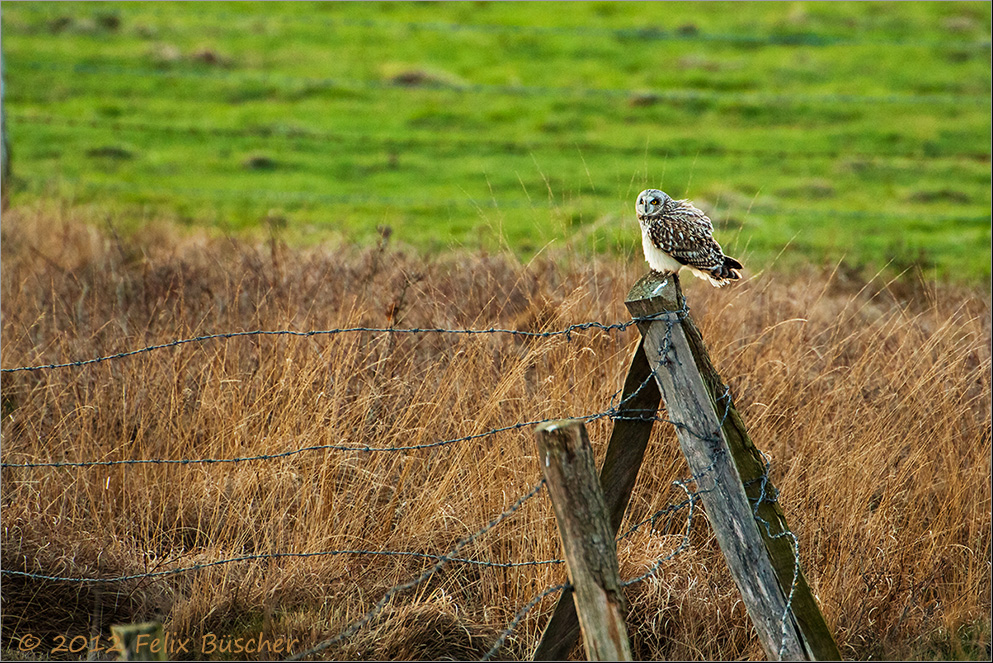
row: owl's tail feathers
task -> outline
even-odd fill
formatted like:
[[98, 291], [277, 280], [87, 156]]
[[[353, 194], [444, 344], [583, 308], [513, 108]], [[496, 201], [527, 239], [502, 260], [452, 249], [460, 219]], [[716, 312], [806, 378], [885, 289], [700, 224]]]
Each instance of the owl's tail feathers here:
[[730, 281], [739, 279], [741, 275], [738, 270], [742, 270], [743, 266], [739, 261], [729, 256], [724, 256], [723, 262], [716, 271], [719, 279]]
[[718, 287], [723, 287], [728, 285], [732, 282], [738, 280], [741, 276], [738, 270], [743, 268], [742, 264], [734, 258], [728, 256], [724, 256], [723, 262], [712, 269], [710, 274], [707, 275], [712, 284]]

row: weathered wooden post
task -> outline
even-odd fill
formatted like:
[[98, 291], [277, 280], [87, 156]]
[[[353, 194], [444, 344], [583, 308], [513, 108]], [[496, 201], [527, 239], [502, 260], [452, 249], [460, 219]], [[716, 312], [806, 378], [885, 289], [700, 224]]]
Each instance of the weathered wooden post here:
[[[638, 323], [643, 336], [632, 360], [599, 479], [610, 516], [611, 533], [617, 534], [643, 458], [660, 399], [660, 374], [677, 366], [689, 370], [694, 365], [707, 393], [705, 399], [697, 388], [695, 401], [711, 411], [715, 435], [704, 433], [704, 442], [721, 442], [726, 450], [723, 458], [731, 458], [750, 507], [751, 518], [741, 526], [759, 533], [779, 585], [776, 592], [766, 585], [765, 589], [783, 609], [775, 619], [764, 619], [760, 639], [770, 658], [810, 658], [816, 660], [840, 660], [840, 653], [796, 560], [784, 514], [774, 498], [776, 490], [765, 474], [765, 461], [748, 436], [747, 431], [709, 357], [699, 331], [687, 313], [677, 277], [665, 277], [653, 272], [636, 282], [625, 301], [633, 317], [654, 319]], [[534, 653], [534, 660], [565, 660], [581, 633], [571, 590], [564, 591]], [[702, 466], [690, 464], [693, 473], [708, 470], [700, 479], [717, 476], [709, 464]], [[671, 414], [681, 394], [671, 392], [665, 399]], [[717, 518], [720, 506], [710, 506], [704, 493], [702, 497], [710, 518]], [[679, 340], [678, 356], [673, 364], [661, 359], [673, 360], [674, 340]], [[689, 429], [676, 428], [681, 444]], [[764, 524], [760, 527], [752, 518], [760, 518]], [[726, 466], [719, 471], [729, 474]]]
[[158, 622], [145, 622], [136, 624], [120, 625], [112, 625], [111, 630], [115, 645], [120, 648], [120, 661], [163, 661], [168, 660], [166, 649], [167, 644], [162, 625]]
[[[645, 453], [661, 396], [652, 374], [643, 346], [643, 339], [635, 352], [626, 378], [599, 480], [609, 518], [610, 533], [615, 537], [619, 529]], [[562, 593], [533, 656], [533, 660], [564, 660], [579, 638], [580, 630], [572, 589], [567, 589]]]
[[593, 454], [584, 425], [578, 419], [544, 423], [536, 429], [538, 456], [555, 512], [588, 659], [600, 661], [631, 661], [632, 657], [625, 620], [626, 603], [620, 581], [614, 536], [607, 521], [606, 505], [596, 477]]
[[[840, 660], [840, 653], [798, 565], [784, 515], [774, 499], [764, 499], [777, 493], [765, 473], [765, 464], [751, 440], [724, 384], [714, 369], [699, 332], [687, 312], [677, 276], [651, 273], [641, 278], [632, 288], [625, 303], [634, 318], [653, 317], [639, 323], [645, 352], [693, 476], [697, 479], [706, 512], [767, 656], [772, 659]], [[760, 518], [768, 525], [760, 526], [756, 519]]]

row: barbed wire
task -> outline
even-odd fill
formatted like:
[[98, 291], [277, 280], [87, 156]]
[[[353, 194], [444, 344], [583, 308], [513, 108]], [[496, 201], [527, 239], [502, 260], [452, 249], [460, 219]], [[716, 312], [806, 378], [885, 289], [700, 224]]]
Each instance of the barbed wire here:
[[[489, 568], [510, 568], [563, 564], [563, 559], [536, 560], [524, 562], [497, 562], [456, 557], [457, 552], [511, 516], [528, 500], [537, 494], [545, 482], [543, 478], [513, 505], [474, 533], [462, 539], [445, 555], [406, 551], [352, 549], [297, 553], [290, 552], [244, 555], [173, 569], [105, 578], [58, 576], [0, 569], [3, 575], [55, 582], [109, 583], [143, 579], [156, 579], [238, 562], [347, 555], [410, 557], [434, 560], [434, 564], [411, 580], [395, 585], [366, 613], [329, 638], [287, 660], [299, 660], [316, 654], [351, 636], [377, 616], [394, 596], [427, 580], [450, 562]], [[403, 331], [412, 332], [509, 333], [548, 338], [580, 329], [598, 328], [607, 331], [624, 328], [645, 320], [663, 320], [667, 327], [659, 349], [662, 360], [630, 394], [616, 403], [617, 391], [609, 399], [610, 406], [602, 412], [578, 418], [587, 421], [607, 417], [665, 422], [706, 440], [721, 436], [732, 405], [730, 385], [714, 400], [725, 405], [715, 433], [695, 433], [687, 425], [658, 417], [657, 410], [625, 410], [625, 406], [656, 378], [658, 370], [671, 361], [679, 361], [678, 357], [670, 359], [671, 338], [675, 325], [689, 314], [685, 299], [681, 308], [610, 325], [584, 323], [549, 332], [520, 332], [512, 330], [375, 329], [382, 332]], [[687, 498], [677, 503], [670, 504], [635, 524], [615, 539], [620, 542], [650, 522], [654, 530], [659, 518], [666, 516], [665, 529], [668, 530], [676, 514], [685, 509], [686, 518], [679, 544], [665, 555], [659, 558], [642, 574], [622, 582], [622, 587], [628, 587], [655, 575], [664, 563], [674, 558], [689, 547], [696, 506], [701, 496], [714, 488], [700, 488], [700, 482], [717, 464], [719, 457], [715, 457], [709, 466], [685, 479], [674, 481], [672, 485], [682, 490]], [[789, 537], [793, 543], [795, 561], [793, 578], [783, 615], [783, 643], [779, 651], [782, 658], [789, 616], [800, 570], [798, 538], [788, 530], [773, 534], [770, 523], [759, 516], [758, 509], [762, 503], [775, 502], [778, 495], [768, 482], [771, 461], [763, 454], [765, 462], [760, 491], [753, 508], [753, 516], [765, 529], [770, 538]], [[517, 612], [482, 659], [489, 660], [496, 654], [531, 609], [547, 596], [569, 587], [568, 582], [550, 587], [536, 595]], [[1, 464], [4, 467], [71, 467], [152, 462], [188, 463], [197, 462], [236, 462], [244, 459], [201, 459], [197, 461], [157, 459], [74, 463]], [[483, 433], [426, 445], [386, 448], [359, 447], [350, 450], [398, 450], [433, 447], [551, 421], [545, 419], [502, 427]], [[300, 449], [273, 455], [261, 455], [253, 458], [276, 458], [308, 450]], [[312, 448], [341, 448], [340, 446], [320, 445]], [[350, 328], [350, 331], [370, 331], [370, 328]], [[697, 489], [690, 490], [689, 483], [696, 483]], [[308, 332], [297, 332], [293, 335], [312, 335]], [[128, 354], [104, 358], [119, 358]]]
[[809, 94], [719, 91], [692, 89], [668, 89], [664, 90], [507, 85], [472, 83], [457, 84], [438, 81], [426, 81], [415, 84], [402, 80], [357, 79], [334, 77], [316, 78], [247, 70], [242, 71], [189, 69], [161, 69], [120, 65], [112, 63], [64, 63], [33, 61], [15, 61], [13, 67], [15, 73], [18, 67], [36, 71], [67, 71], [73, 74], [171, 78], [230, 81], [305, 86], [311, 89], [358, 89], [450, 92], [460, 94], [494, 94], [506, 96], [540, 96], [598, 98], [614, 99], [651, 96], [652, 100], [674, 102], [724, 102], [775, 105], [832, 104], [899, 104], [920, 105], [949, 104], [959, 107], [969, 104], [984, 108], [993, 104], [989, 95], [965, 94], [923, 94], [903, 93], [881, 94], [813, 93]]
[[[102, 118], [74, 118], [14, 112], [8, 115], [9, 121], [72, 128], [104, 129], [116, 132], [126, 131], [170, 133], [229, 138], [299, 140], [326, 143], [354, 142], [365, 148], [375, 144], [387, 149], [408, 149], [418, 147], [472, 147], [504, 152], [511, 151], [524, 152], [536, 150], [578, 151], [600, 153], [632, 154], [646, 151], [645, 146], [607, 144], [583, 140], [569, 142], [538, 140], [519, 141], [491, 139], [477, 135], [467, 136], [439, 133], [401, 137], [354, 132], [328, 131], [297, 126], [263, 125], [244, 127], [231, 127], [203, 125], [179, 125], [166, 123]], [[732, 148], [711, 143], [646, 148], [662, 156], [729, 156], [733, 157], [827, 159], [841, 157], [868, 160], [906, 160], [929, 165], [942, 160], [982, 161], [990, 159], [990, 152], [879, 152], [873, 153], [839, 150], [800, 151], [790, 150]]]
[[[571, 26], [551, 26], [481, 23], [455, 23], [439, 21], [392, 21], [380, 19], [314, 16], [270, 13], [265, 15], [225, 12], [188, 14], [176, 14], [152, 5], [143, 7], [142, 13], [122, 12], [130, 20], [145, 19], [149, 13], [158, 19], [174, 22], [153, 26], [157, 30], [172, 28], [179, 22], [201, 26], [208, 22], [213, 26], [224, 28], [248, 24], [257, 26], [260, 20], [272, 24], [293, 24], [312, 29], [341, 28], [354, 28], [417, 32], [424, 31], [454, 33], [510, 34], [516, 36], [570, 36], [612, 38], [622, 41], [636, 40], [640, 43], [655, 41], [725, 43], [732, 45], [785, 47], [876, 46], [895, 46], [921, 48], [990, 48], [990, 39], [913, 39], [879, 36], [855, 39], [851, 34], [841, 35], [825, 34], [808, 31], [777, 34], [745, 34], [702, 31], [690, 23], [668, 29], [658, 24], [619, 27]], [[45, 8], [26, 3], [33, 15], [50, 14]], [[51, 25], [35, 25], [34, 29], [51, 28]], [[112, 13], [118, 17], [123, 14], [118, 7]]]
[[[136, 459], [101, 461], [62, 461], [23, 463], [0, 462], [1, 468], [77, 468], [146, 465], [178, 465], [223, 464], [274, 460], [310, 452], [323, 451], [372, 452], [397, 452], [433, 449], [492, 436], [499, 433], [522, 429], [561, 419], [562, 416], [521, 422], [501, 427], [492, 428], [484, 432], [422, 444], [385, 447], [376, 447], [364, 445], [313, 445], [274, 454], [260, 454], [252, 456], [220, 458], [178, 459]], [[598, 413], [573, 417], [588, 422], [606, 418], [612, 418], [612, 410], [607, 410]]]
[[[667, 555], [660, 558], [646, 571], [638, 576], [622, 582], [623, 588], [639, 583], [655, 575], [664, 563], [672, 559], [689, 546], [689, 540], [694, 514], [694, 507], [701, 495], [712, 491], [713, 488], [699, 489], [700, 481], [709, 474], [723, 457], [723, 451], [718, 451], [709, 466], [687, 478], [674, 481], [672, 485], [680, 488], [686, 495], [686, 499], [675, 505], [671, 505], [657, 512], [647, 519], [639, 523], [621, 538], [625, 537], [646, 522], [652, 522], [661, 515], [667, 515], [667, 527], [675, 513], [686, 506], [688, 510], [686, 523], [680, 544]], [[717, 430], [708, 434], [695, 433], [686, 426], [672, 422], [675, 427], [688, 430], [691, 434], [708, 441], [715, 442], [722, 441], [722, 431], [730, 412], [732, 405], [730, 386], [725, 384], [725, 390], [718, 400], [724, 400], [724, 410], [717, 426]], [[652, 372], [652, 374], [668, 360], [668, 349], [671, 345], [670, 335], [673, 328], [669, 325], [659, 352], [663, 360]], [[697, 489], [691, 492], [688, 486], [691, 482], [697, 484]]]
[[[22, 571], [0, 570], [6, 575], [47, 581], [112, 583], [140, 579], [154, 579], [239, 562], [291, 558], [306, 558], [348, 554], [416, 557], [435, 560], [435, 564], [412, 580], [393, 587], [366, 613], [334, 636], [291, 659], [296, 660], [310, 656], [350, 636], [377, 616], [393, 596], [426, 580], [448, 563], [463, 563], [489, 568], [505, 568], [559, 564], [564, 562], [560, 559], [523, 562], [498, 562], [474, 560], [456, 557], [458, 550], [477, 538], [513, 513], [528, 499], [538, 492], [543, 484], [544, 479], [500, 516], [472, 535], [462, 540], [447, 554], [443, 556], [399, 551], [342, 550], [307, 553], [276, 553], [240, 556], [179, 568], [147, 573], [126, 575], [109, 578], [94, 578], [48, 575]], [[530, 601], [519, 611], [500, 635], [485, 659], [494, 655], [532, 607], [549, 594], [562, 589], [563, 584], [544, 591]], [[618, 391], [609, 398], [610, 408], [594, 416], [599, 417], [621, 412], [626, 404], [637, 396], [654, 379], [654, 369], [630, 394], [615, 403]], [[621, 324], [625, 327], [643, 320], [663, 318], [667, 326], [667, 335], [671, 333], [676, 322], [686, 316], [689, 310], [684, 301], [683, 307], [676, 312], [636, 318]], [[654, 411], [648, 419], [659, 419]], [[515, 424], [513, 429], [532, 424]], [[599, 326], [614, 329], [620, 325]], [[543, 336], [558, 335], [546, 332]], [[569, 328], [558, 333], [568, 332]]]
[[562, 591], [571, 587], [570, 583], [566, 582], [548, 588], [534, 597], [518, 611], [501, 634], [497, 638], [492, 646], [480, 660], [484, 661], [488, 661], [499, 652], [506, 640], [513, 632], [530, 610], [548, 595]]
[[480, 335], [500, 334], [533, 339], [563, 336], [570, 341], [572, 333], [594, 329], [606, 332], [623, 331], [639, 322], [657, 319], [658, 314], [609, 324], [593, 321], [572, 324], [562, 329], [540, 332], [491, 327], [477, 329], [461, 328], [414, 328], [357, 326], [353, 327], [303, 331], [287, 330], [255, 330], [210, 334], [176, 340], [89, 359], [68, 362], [0, 369], [0, 373], [9, 373], [74, 368], [130, 357], [159, 350], [208, 341], [263, 336], [284, 336], [306, 338], [320, 336], [331, 336], [354, 333], [393, 334], [439, 334], [473, 336]]
[[[439, 556], [422, 553], [398, 551], [338, 550], [306, 553], [273, 553], [241, 556], [164, 571], [127, 575], [101, 579], [84, 577], [56, 576], [0, 569], [0, 573], [50, 581], [79, 582], [119, 582], [137, 579], [163, 577], [243, 561], [253, 561], [286, 557], [313, 557], [352, 554], [396, 556], [411, 556], [441, 560]], [[199, 462], [233, 462], [252, 459], [269, 459], [303, 451], [296, 450], [273, 456], [265, 455], [241, 459], [205, 459], [194, 461], [152, 459], [140, 460], [61, 463], [0, 464], [0, 467], [81, 467], [147, 463], [172, 463], [189, 464]], [[615, 392], [609, 399], [610, 406], [603, 412], [576, 418], [587, 421], [597, 418], [602, 418], [621, 411], [626, 403], [634, 399], [655, 377], [654, 369], [628, 396], [614, 404], [614, 400], [619, 392]], [[504, 568], [563, 563], [561, 559], [514, 563], [506, 563], [450, 558], [447, 560], [482, 566]], [[632, 319], [631, 323], [664, 317], [667, 324], [667, 335], [671, 334], [675, 322], [688, 314], [689, 308], [684, 302], [683, 307], [673, 313], [662, 313]], [[534, 421], [522, 422], [465, 438], [443, 441], [448, 443], [490, 435], [497, 432], [533, 426], [561, 418], [557, 417]], [[374, 450], [389, 451], [410, 450], [410, 446], [385, 448], [361, 447], [347, 450]], [[650, 415], [626, 418], [663, 421], [653, 409]], [[625, 537], [644, 524], [639, 522]], [[420, 449], [438, 445], [418, 445]], [[326, 448], [330, 445], [323, 445], [315, 448]]]
[[[210, 568], [243, 562], [258, 561], [269, 561], [290, 558], [313, 558], [350, 555], [363, 556], [406, 557], [441, 560], [442, 556], [433, 554], [409, 551], [346, 549], [309, 552], [285, 552], [253, 554], [233, 557], [160, 571], [139, 573], [102, 578], [96, 577], [58, 576], [5, 569], [0, 569], [0, 574], [52, 582], [85, 583], [121, 583], [135, 580], [156, 579], [204, 570]], [[562, 564], [565, 560], [559, 559], [537, 560], [522, 562], [498, 562], [451, 557], [446, 560], [449, 562], [488, 568], [513, 568]]]
[[801, 566], [798, 537], [782, 523], [780, 523], [781, 531], [773, 533], [771, 523], [758, 514], [758, 510], [763, 503], [777, 503], [779, 494], [778, 490], [769, 483], [769, 479], [771, 462], [764, 452], [758, 450], [765, 462], [762, 475], [756, 480], [760, 483], [760, 495], [754, 500], [753, 511], [753, 518], [763, 527], [768, 538], [773, 540], [781, 538], [788, 538], [792, 545], [794, 560], [793, 574], [782, 617], [782, 639], [778, 656], [782, 661], [787, 639], [788, 620], [801, 571]]
[[[57, 461], [16, 463], [0, 462], [0, 468], [74, 468], [149, 465], [184, 465], [237, 463], [285, 458], [307, 452], [323, 451], [392, 452], [432, 449], [491, 436], [500, 433], [534, 426], [562, 418], [550, 417], [493, 428], [483, 432], [423, 444], [381, 447], [332, 444], [307, 446], [278, 453], [226, 458], [174, 459], [136, 459], [93, 461]], [[636, 317], [624, 322], [609, 324], [590, 322], [574, 324], [563, 329], [544, 332], [528, 332], [505, 329], [425, 329], [409, 328], [399, 329], [356, 327], [325, 331], [321, 333], [371, 331], [387, 333], [400, 332], [413, 333], [490, 334], [502, 333], [540, 339], [564, 335], [569, 341], [573, 332], [590, 329], [599, 329], [605, 332], [623, 330], [640, 322], [662, 319], [667, 320], [667, 330], [671, 333], [673, 321], [688, 314], [689, 309], [684, 301], [683, 308], [673, 313], [662, 313]], [[84, 361], [3, 370], [6, 372], [66, 368], [133, 356], [140, 353], [212, 338], [235, 338], [258, 334], [287, 334], [293, 336], [310, 336], [318, 332], [249, 332], [204, 336], [161, 345], [150, 346], [137, 350]], [[643, 418], [639, 415], [621, 415], [623, 406], [637, 395], [653, 379], [651, 374], [628, 397], [614, 405], [617, 392], [609, 399], [610, 406], [601, 412], [573, 417], [586, 422], [607, 418]], [[660, 420], [653, 411], [648, 418]]]
[[336, 635], [323, 641], [311, 648], [286, 660], [300, 660], [320, 652], [349, 637], [378, 615], [393, 596], [400, 592], [413, 588], [431, 577], [451, 560], [457, 552], [510, 517], [528, 500], [537, 494], [545, 484], [545, 479], [541, 479], [529, 492], [520, 498], [508, 509], [480, 529], [456, 543], [446, 555], [441, 556], [435, 564], [415, 578], [407, 582], [394, 586], [364, 615], [342, 630]]

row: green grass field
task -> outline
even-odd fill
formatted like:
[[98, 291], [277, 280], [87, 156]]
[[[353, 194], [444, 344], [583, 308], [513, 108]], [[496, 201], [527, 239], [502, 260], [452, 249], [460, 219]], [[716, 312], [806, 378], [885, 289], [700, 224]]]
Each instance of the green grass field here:
[[920, 271], [926, 276], [978, 283], [990, 278], [990, 3], [916, 3], [572, 3], [261, 3], [4, 3], [2, 19], [6, 119], [13, 152], [12, 205], [66, 204], [109, 216], [123, 230], [160, 218], [232, 232], [279, 232], [291, 242], [366, 242], [387, 224], [397, 241], [431, 252], [456, 247], [508, 248], [526, 258], [550, 244], [626, 253], [641, 261], [632, 199], [649, 185], [692, 199], [711, 214], [726, 250], [742, 255], [753, 273], [767, 266], [844, 261], [857, 270]]

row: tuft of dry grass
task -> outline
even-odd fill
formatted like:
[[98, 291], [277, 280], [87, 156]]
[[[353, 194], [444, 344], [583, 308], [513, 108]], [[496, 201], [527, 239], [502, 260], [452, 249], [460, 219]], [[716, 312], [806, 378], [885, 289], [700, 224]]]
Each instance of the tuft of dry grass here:
[[[728, 291], [686, 284], [691, 311], [757, 445], [770, 456], [783, 507], [800, 541], [805, 571], [846, 658], [986, 657], [990, 647], [990, 304], [988, 292], [868, 282], [838, 272], [755, 276]], [[270, 454], [316, 445], [407, 446], [466, 436], [518, 422], [602, 412], [620, 387], [638, 331], [579, 331], [567, 338], [356, 333], [302, 337], [247, 337], [185, 345], [78, 368], [3, 374], [3, 462], [223, 458]], [[506, 255], [456, 254], [428, 259], [390, 246], [299, 249], [202, 235], [178, 236], [155, 224], [126, 239], [65, 212], [18, 208], [4, 213], [2, 231], [2, 364], [5, 368], [94, 357], [198, 335], [256, 329], [305, 331], [349, 327], [558, 329], [579, 321], [625, 321], [624, 296], [643, 268], [610, 258], [541, 257], [524, 266]], [[387, 550], [442, 554], [513, 504], [540, 479], [530, 426], [431, 449], [389, 452], [316, 450], [272, 460], [237, 463], [2, 470], [2, 568], [54, 575], [108, 577], [184, 567], [242, 555], [337, 550]], [[107, 632], [110, 623], [159, 617], [174, 635], [289, 636], [309, 647], [363, 616], [390, 588], [423, 572], [433, 559], [352, 554], [239, 562], [183, 574], [100, 586], [3, 577], [4, 648], [26, 631], [47, 638]], [[451, 563], [427, 582], [394, 597], [384, 612], [328, 653], [335, 658], [465, 659], [484, 653], [522, 605], [566, 576], [561, 564], [499, 569]], [[702, 517], [693, 526], [690, 548], [661, 566], [658, 575], [629, 589], [629, 626], [636, 655], [644, 659], [726, 659], [763, 657], [719, 551]], [[551, 507], [541, 495], [459, 553], [467, 558], [508, 563], [561, 557]], [[630, 525], [680, 497], [670, 484], [686, 472], [672, 432], [659, 425], [627, 514]], [[619, 544], [622, 575], [639, 575], [680, 543], [683, 522], [642, 529]], [[506, 657], [528, 658], [555, 603], [549, 596], [527, 615], [503, 648]], [[601, 419], [588, 425], [596, 451], [602, 455], [611, 424]]]

